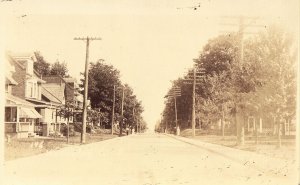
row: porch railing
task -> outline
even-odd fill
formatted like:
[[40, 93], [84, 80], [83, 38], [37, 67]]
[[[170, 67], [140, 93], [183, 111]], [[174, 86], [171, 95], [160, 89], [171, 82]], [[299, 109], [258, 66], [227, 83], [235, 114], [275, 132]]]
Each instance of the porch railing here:
[[29, 125], [32, 123], [28, 122], [5, 122], [5, 132], [8, 133], [24, 132], [28, 132], [29, 130]]

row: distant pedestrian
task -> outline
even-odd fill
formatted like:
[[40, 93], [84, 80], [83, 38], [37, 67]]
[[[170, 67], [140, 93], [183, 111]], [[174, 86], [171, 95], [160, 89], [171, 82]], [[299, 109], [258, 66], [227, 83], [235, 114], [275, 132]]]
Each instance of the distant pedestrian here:
[[129, 129], [127, 125], [126, 129], [126, 133], [128, 136], [129, 132]]

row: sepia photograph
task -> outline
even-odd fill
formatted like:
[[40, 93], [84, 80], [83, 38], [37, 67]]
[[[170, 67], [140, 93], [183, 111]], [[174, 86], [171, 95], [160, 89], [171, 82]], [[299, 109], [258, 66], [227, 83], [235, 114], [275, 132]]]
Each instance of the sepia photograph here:
[[300, 185], [299, 98], [299, 0], [293, 0], [74, 0], [43, 0], [0, 0], [0, 37], [1, 85], [0, 96], [2, 108], [0, 133], [0, 184], [8, 185], [221, 185]]

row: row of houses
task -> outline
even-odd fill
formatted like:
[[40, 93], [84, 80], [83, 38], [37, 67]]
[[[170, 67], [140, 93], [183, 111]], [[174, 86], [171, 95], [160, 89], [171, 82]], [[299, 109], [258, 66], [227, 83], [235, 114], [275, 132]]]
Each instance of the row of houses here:
[[77, 108], [69, 119], [69, 123], [77, 122], [76, 118], [81, 114], [82, 110], [83, 99], [82, 94], [79, 93], [79, 87], [75, 78], [63, 78], [57, 75], [53, 76], [42, 76], [34, 70], [34, 63], [36, 60], [34, 53], [7, 53], [6, 55], [5, 68], [6, 66], [5, 75], [5, 133], [7, 136], [19, 138], [41, 136], [48, 136], [56, 132], [59, 132], [62, 124], [66, 124], [66, 119], [62, 116], [59, 113], [60, 108], [68, 102], [72, 102]]

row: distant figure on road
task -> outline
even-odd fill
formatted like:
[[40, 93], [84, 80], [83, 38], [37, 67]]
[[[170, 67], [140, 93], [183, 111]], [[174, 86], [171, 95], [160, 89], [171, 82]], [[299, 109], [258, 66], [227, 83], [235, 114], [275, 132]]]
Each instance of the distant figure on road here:
[[128, 136], [129, 132], [129, 127], [127, 125], [126, 129], [126, 133]]
[[133, 127], [132, 132], [132, 134], [135, 134], [135, 129]]

